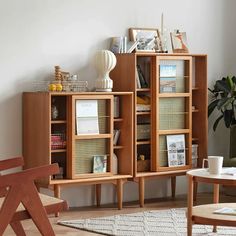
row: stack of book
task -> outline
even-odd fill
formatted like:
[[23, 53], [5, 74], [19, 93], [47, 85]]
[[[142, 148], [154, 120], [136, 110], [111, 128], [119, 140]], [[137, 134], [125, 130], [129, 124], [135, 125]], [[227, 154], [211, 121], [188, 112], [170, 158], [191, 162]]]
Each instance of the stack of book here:
[[137, 65], [136, 72], [136, 76], [137, 88], [148, 88], [149, 86], [147, 80], [146, 80], [143, 72], [140, 65]]

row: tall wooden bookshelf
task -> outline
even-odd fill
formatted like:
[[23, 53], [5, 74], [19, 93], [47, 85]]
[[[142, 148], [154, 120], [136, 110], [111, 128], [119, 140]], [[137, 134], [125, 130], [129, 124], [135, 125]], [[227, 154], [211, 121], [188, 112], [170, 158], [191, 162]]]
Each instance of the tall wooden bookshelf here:
[[[77, 93], [71, 92], [25, 92], [23, 95], [23, 154], [26, 168], [54, 163], [58, 163], [61, 170], [61, 174], [46, 179], [42, 179], [37, 182], [39, 187], [53, 187], [55, 197], [60, 197], [61, 188], [72, 185], [94, 185], [96, 189], [96, 193], [97, 205], [100, 205], [101, 197], [101, 184], [110, 183], [116, 185], [117, 189], [118, 208], [122, 209], [123, 189], [123, 185], [128, 179], [133, 177], [133, 96], [132, 92], [113, 92], [109, 93], [95, 92]], [[82, 121], [88, 121], [89, 117], [83, 117], [79, 120], [76, 114], [76, 105], [82, 101], [88, 102], [95, 101], [98, 115], [98, 133], [94, 134], [79, 133], [76, 124], [82, 122], [82, 126], [87, 124]], [[93, 170], [93, 157], [97, 155], [100, 156], [106, 156], [107, 160], [106, 162], [107, 166], [105, 171], [96, 173]], [[113, 145], [113, 129], [120, 129], [120, 136], [117, 145]], [[119, 111], [118, 115], [114, 116], [114, 98], [120, 100], [116, 107]], [[117, 171], [114, 173], [114, 158], [113, 153], [117, 156]], [[56, 107], [57, 113], [53, 118], [52, 111]]]
[[[207, 56], [203, 54], [167, 54], [145, 53], [131, 53], [129, 54], [117, 54], [117, 65], [110, 75], [114, 82], [114, 91], [130, 91], [134, 93], [134, 104], [133, 108], [134, 118], [134, 143], [133, 150], [134, 158], [134, 181], [138, 182], [139, 186], [139, 193], [140, 205], [144, 206], [144, 194], [145, 180], [149, 178], [162, 177], [171, 177], [172, 196], [175, 196], [176, 176], [185, 175], [187, 170], [192, 169], [192, 144], [198, 144], [198, 167], [207, 155]], [[180, 135], [184, 137], [185, 149], [184, 147], [185, 158], [184, 163], [181, 157], [177, 164], [173, 165], [169, 163], [170, 158], [168, 152], [166, 137], [171, 135]], [[161, 68], [167, 69], [169, 67], [174, 70], [174, 74], [162, 74]], [[148, 129], [151, 134], [147, 135], [139, 134]], [[140, 99], [145, 102], [140, 106]], [[147, 100], [149, 104], [145, 104]], [[164, 83], [167, 79], [167, 84]], [[143, 81], [144, 77], [145, 83]]]

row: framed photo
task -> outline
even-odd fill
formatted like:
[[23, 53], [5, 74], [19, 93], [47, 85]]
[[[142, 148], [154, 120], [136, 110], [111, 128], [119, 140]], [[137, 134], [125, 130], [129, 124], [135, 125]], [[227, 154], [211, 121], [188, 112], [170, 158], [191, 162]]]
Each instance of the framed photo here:
[[168, 135], [166, 136], [167, 140], [168, 161], [168, 165], [169, 167], [178, 166], [182, 166], [186, 165], [185, 158], [185, 137], [182, 133], [181, 135]]
[[105, 173], [107, 170], [107, 156], [105, 155], [94, 155], [93, 158], [93, 173]]
[[186, 32], [180, 32], [179, 30], [175, 30], [175, 31], [170, 33], [171, 39], [172, 49], [174, 53], [187, 53], [189, 52], [187, 44], [187, 41]]
[[162, 49], [161, 45], [160, 34], [158, 29], [140, 28], [130, 28], [129, 30], [130, 40], [133, 41], [138, 41], [138, 44], [136, 48], [136, 51], [150, 52], [161, 51]]

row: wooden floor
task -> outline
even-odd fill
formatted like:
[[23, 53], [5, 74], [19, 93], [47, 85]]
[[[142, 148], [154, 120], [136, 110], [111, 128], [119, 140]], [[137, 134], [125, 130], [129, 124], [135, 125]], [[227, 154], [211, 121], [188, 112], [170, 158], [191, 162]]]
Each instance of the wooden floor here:
[[[118, 214], [122, 214], [131, 213], [149, 210], [165, 209], [172, 208], [186, 207], [187, 203], [186, 196], [178, 196], [174, 199], [169, 198], [150, 200], [145, 202], [145, 208], [140, 208], [137, 202], [135, 203], [130, 203], [124, 204], [124, 208], [118, 211], [115, 205], [111, 205], [101, 206], [100, 208], [94, 207], [75, 208], [68, 211], [60, 214], [58, 218], [51, 216], [50, 220], [53, 226], [56, 235], [72, 236], [76, 235], [85, 236], [94, 236], [99, 234], [92, 233], [80, 230], [58, 225], [55, 223], [59, 220], [68, 220], [88, 218], [96, 217], [107, 216]], [[23, 221], [23, 226], [26, 231], [27, 236], [41, 235], [40, 234], [37, 229], [34, 225], [31, 220]], [[198, 194], [197, 204], [204, 204], [212, 202], [212, 194]], [[236, 197], [221, 195], [220, 202], [235, 202]], [[3, 236], [8, 236], [15, 235], [9, 226]]]

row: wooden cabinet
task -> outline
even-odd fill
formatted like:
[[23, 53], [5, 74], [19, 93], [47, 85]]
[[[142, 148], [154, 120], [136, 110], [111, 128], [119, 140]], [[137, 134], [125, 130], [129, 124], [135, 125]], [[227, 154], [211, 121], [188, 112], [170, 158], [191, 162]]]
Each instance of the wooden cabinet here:
[[[133, 94], [129, 92], [97, 93], [81, 93], [37, 92], [27, 92], [23, 94], [23, 152], [26, 168], [53, 163], [58, 163], [60, 167], [61, 173], [50, 178], [38, 181], [38, 186], [54, 186], [54, 196], [59, 197], [61, 187], [73, 184], [92, 184], [96, 186], [97, 204], [100, 205], [101, 183], [112, 183], [117, 186], [118, 206], [120, 210], [122, 206], [123, 185], [127, 180], [133, 176]], [[78, 107], [82, 104], [95, 104], [97, 117], [92, 116], [88, 117], [78, 112]], [[105, 171], [100, 171], [96, 172], [93, 170], [94, 156], [105, 157], [106, 163]], [[94, 123], [98, 125], [98, 130], [94, 133], [88, 133], [92, 123], [89, 123], [89, 119], [95, 119]], [[117, 145], [113, 145], [113, 135], [115, 128], [120, 133]], [[115, 100], [117, 105], [113, 106]]]
[[[114, 82], [114, 91], [130, 91], [134, 93], [134, 104], [133, 108], [134, 116], [134, 180], [139, 183], [140, 205], [143, 206], [144, 202], [144, 183], [147, 178], [164, 176], [171, 177], [172, 183], [172, 196], [175, 196], [175, 188], [176, 176], [181, 175], [185, 175], [187, 170], [192, 168], [192, 144], [198, 144], [198, 167], [207, 155], [207, 55], [175, 54], [134, 53], [132, 54], [117, 54], [117, 64], [115, 68], [111, 73], [111, 77]], [[168, 158], [167, 137], [173, 135], [183, 135], [185, 147], [184, 146], [185, 161], [178, 161], [177, 165], [171, 165]]]

